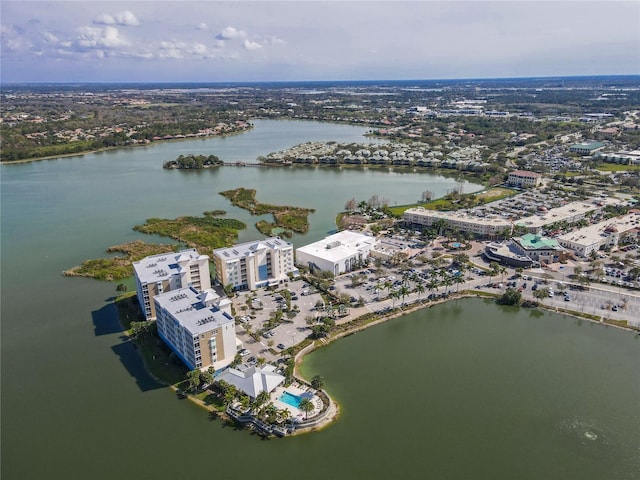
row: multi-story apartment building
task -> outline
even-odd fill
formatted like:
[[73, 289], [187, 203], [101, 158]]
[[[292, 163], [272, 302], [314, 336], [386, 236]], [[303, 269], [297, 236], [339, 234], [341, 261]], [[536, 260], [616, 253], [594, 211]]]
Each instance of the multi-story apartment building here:
[[147, 257], [133, 264], [136, 280], [136, 286], [139, 303], [147, 320], [152, 320], [156, 318], [155, 308], [153, 300], [154, 296], [181, 288], [191, 286], [200, 291], [210, 289], [211, 283], [209, 268], [209, 256], [201, 255], [194, 249], [186, 249], [175, 253], [161, 254]]
[[228, 298], [219, 296], [211, 289], [199, 292], [192, 286], [154, 296], [154, 301], [157, 318], [156, 322], [158, 334], [163, 341], [170, 347], [189, 369], [204, 369], [212, 366], [217, 371], [233, 362], [237, 349], [234, 318], [231, 314], [231, 302]]
[[272, 237], [264, 240], [244, 243], [235, 245], [229, 248], [221, 248], [213, 251], [213, 258], [216, 280], [224, 286], [231, 284], [235, 290], [247, 289], [251, 290], [265, 286], [277, 284], [286, 281], [289, 273], [297, 271], [294, 264], [294, 253], [292, 244], [277, 237]]

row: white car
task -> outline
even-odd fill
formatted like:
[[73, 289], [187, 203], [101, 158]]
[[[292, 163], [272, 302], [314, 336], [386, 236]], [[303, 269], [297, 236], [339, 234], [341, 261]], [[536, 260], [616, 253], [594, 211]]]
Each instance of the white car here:
[[242, 357], [246, 356], [250, 354], [250, 351], [246, 349], [243, 349], [239, 351], [239, 353]]

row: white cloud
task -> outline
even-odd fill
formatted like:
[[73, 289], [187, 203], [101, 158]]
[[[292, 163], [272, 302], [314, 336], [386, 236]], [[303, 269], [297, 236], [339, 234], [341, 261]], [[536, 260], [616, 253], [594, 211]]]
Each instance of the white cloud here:
[[77, 45], [83, 48], [117, 48], [130, 45], [125, 39], [121, 37], [117, 28], [109, 26], [104, 28], [88, 27], [83, 27], [78, 30], [78, 35], [76, 41]]
[[50, 32], [45, 32], [44, 31], [43, 36], [46, 42], [51, 44], [55, 44], [59, 43], [59, 41], [58, 37]]
[[262, 48], [263, 48], [262, 45], [256, 42], [245, 39], [243, 43], [243, 47], [248, 50], [258, 50]]
[[206, 23], [202, 22], [197, 26], [198, 31], [199, 30], [206, 30], [208, 29], [208, 25]]
[[228, 26], [223, 29], [216, 37], [216, 39], [223, 40], [229, 40], [246, 38], [247, 34], [243, 30], [238, 30], [232, 26]]
[[208, 51], [207, 47], [203, 44], [199, 43], [194, 43], [194, 44], [190, 46], [189, 51], [190, 54], [201, 56], [206, 56], [208, 52]]
[[262, 43], [264, 43], [270, 45], [286, 45], [286, 41], [282, 39], [275, 36], [271, 36]]
[[114, 14], [110, 14], [104, 13], [99, 15], [94, 19], [93, 23], [100, 25], [110, 25], [131, 26], [135, 26], [140, 25], [139, 21], [133, 13], [129, 11], [125, 11]]

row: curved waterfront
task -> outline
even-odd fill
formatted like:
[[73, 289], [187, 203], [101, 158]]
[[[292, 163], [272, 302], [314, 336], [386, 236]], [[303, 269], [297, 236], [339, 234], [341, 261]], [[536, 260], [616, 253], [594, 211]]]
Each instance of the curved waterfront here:
[[[638, 471], [636, 443], [629, 441], [637, 431], [640, 390], [638, 374], [638, 336], [549, 314], [505, 310], [473, 300], [435, 307], [343, 339], [310, 355], [302, 366], [308, 375], [318, 373], [326, 377], [328, 390], [340, 404], [343, 416], [323, 431], [290, 439], [263, 441], [208, 419], [205, 412], [158, 385], [145, 373], [135, 349], [122, 337], [111, 301], [116, 285], [86, 279], [61, 277], [61, 271], [86, 259], [103, 256], [105, 247], [144, 236], [130, 229], [147, 218], [202, 214], [204, 210], [221, 209], [252, 226], [258, 219], [232, 206], [217, 192], [242, 186], [256, 188], [259, 201], [316, 208], [309, 233], [292, 239], [298, 245], [323, 237], [348, 198], [366, 199], [374, 193], [399, 204], [415, 201], [425, 189], [441, 195], [454, 186], [454, 180], [430, 174], [405, 174], [360, 170], [256, 168], [226, 168], [195, 172], [162, 170], [162, 163], [183, 153], [215, 153], [223, 159], [244, 161], [309, 140], [361, 141], [365, 129], [308, 122], [259, 121], [253, 131], [231, 137], [172, 143], [0, 167], [2, 222], [2, 478], [185, 478], [210, 472], [220, 478], [242, 478], [255, 474], [255, 464], [265, 478], [467, 478], [472, 470], [493, 478], [561, 478], [574, 478], [631, 478]], [[242, 234], [242, 240], [258, 238], [252, 227]], [[607, 438], [616, 448], [599, 448], [598, 440]], [[411, 419], [395, 414], [397, 407]], [[480, 186], [467, 184], [468, 192]]]

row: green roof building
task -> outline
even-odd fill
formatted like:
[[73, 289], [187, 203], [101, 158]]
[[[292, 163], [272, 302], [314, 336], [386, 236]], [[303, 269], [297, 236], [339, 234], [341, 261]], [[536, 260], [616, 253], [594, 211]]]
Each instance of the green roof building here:
[[569, 152], [576, 153], [580, 155], [590, 155], [604, 147], [604, 143], [600, 142], [587, 142], [583, 143], [575, 144], [569, 147]]
[[538, 234], [529, 233], [519, 237], [513, 237], [514, 245], [520, 254], [528, 256], [534, 260], [541, 263], [554, 263], [566, 259], [568, 252], [559, 243], [556, 239], [544, 237]]

